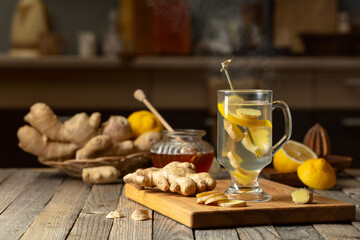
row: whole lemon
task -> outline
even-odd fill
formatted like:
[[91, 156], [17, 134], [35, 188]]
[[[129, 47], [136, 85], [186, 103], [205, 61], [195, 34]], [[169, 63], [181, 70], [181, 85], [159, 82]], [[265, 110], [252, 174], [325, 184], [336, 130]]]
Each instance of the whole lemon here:
[[313, 159], [317, 157], [316, 153], [311, 150], [310, 148], [303, 144], [299, 142], [293, 140], [289, 140], [279, 151], [275, 153], [273, 160], [273, 165], [277, 172], [281, 173], [285, 173], [296, 172], [298, 167], [305, 161], [309, 159]]
[[317, 159], [310, 159], [301, 164], [297, 169], [297, 174], [300, 180], [307, 186], [311, 188], [322, 190], [331, 189], [336, 183], [336, 175], [334, 170], [328, 162], [322, 158]]
[[154, 114], [148, 111], [144, 110], [139, 110], [141, 111], [132, 112], [127, 119], [131, 126], [131, 128], [135, 138], [139, 136], [144, 133], [151, 131], [160, 132], [163, 128], [163, 127], [161, 123], [156, 117]]

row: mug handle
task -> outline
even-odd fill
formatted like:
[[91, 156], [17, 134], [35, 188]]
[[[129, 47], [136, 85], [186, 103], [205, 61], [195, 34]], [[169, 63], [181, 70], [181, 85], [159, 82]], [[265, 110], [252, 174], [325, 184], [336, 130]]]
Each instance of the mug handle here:
[[290, 111], [288, 105], [284, 102], [279, 100], [273, 102], [273, 106], [272, 110], [279, 107], [282, 111], [284, 115], [285, 123], [285, 133], [281, 139], [272, 147], [272, 153], [273, 155], [290, 139], [292, 132], [292, 120]]

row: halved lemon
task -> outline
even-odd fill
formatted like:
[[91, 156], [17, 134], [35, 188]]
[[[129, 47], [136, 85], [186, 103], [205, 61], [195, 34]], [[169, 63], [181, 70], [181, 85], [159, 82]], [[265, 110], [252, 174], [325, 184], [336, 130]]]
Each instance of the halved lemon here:
[[218, 109], [221, 115], [226, 119], [231, 122], [240, 126], [247, 127], [260, 127], [265, 126], [271, 128], [272, 128], [272, 125], [270, 121], [265, 119], [250, 119], [244, 118], [240, 116], [237, 116], [236, 113], [229, 108], [230, 109], [225, 109], [223, 103], [218, 103]]
[[282, 173], [296, 172], [298, 167], [304, 162], [309, 159], [314, 159], [318, 158], [315, 152], [305, 145], [299, 142], [293, 140], [289, 140], [274, 156], [273, 161], [273, 165], [277, 172]]

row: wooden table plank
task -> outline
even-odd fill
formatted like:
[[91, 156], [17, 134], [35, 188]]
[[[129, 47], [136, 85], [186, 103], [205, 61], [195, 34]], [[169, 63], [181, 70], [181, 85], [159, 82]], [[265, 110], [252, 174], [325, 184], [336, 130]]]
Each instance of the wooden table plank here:
[[239, 238], [235, 229], [211, 229], [207, 230], [195, 230], [195, 239], [198, 240], [227, 240], [231, 239], [232, 240], [239, 239]]
[[52, 173], [41, 173], [26, 190], [19, 195], [8, 207], [0, 216], [0, 220], [1, 238], [6, 239], [17, 239], [23, 234], [39, 213], [49, 201], [63, 180], [63, 175], [56, 174]]
[[90, 191], [90, 187], [84, 184], [81, 180], [77, 179], [67, 178], [58, 189], [50, 201], [24, 234], [21, 239], [31, 239], [38, 240], [43, 239], [45, 240], [50, 239], [54, 240], [59, 239], [65, 239], [83, 207], [85, 201]]
[[[360, 238], [360, 231], [359, 231], [353, 226], [349, 224], [313, 224], [314, 228], [321, 234], [324, 239], [343, 239]], [[342, 201], [352, 203], [350, 204], [358, 205], [359, 203], [341, 191], [330, 190], [324, 191], [326, 190], [315, 190], [315, 192], [321, 195]], [[359, 213], [359, 209], [360, 208], [356, 207], [356, 220], [354, 221], [359, 221], [360, 217]], [[350, 185], [353, 186], [353, 183]]]
[[8, 173], [13, 173], [5, 179], [4, 180], [0, 185], [0, 215], [19, 194], [24, 191], [25, 188], [30, 184], [38, 177], [40, 173], [39, 172], [35, 172], [23, 170], [17, 170], [19, 171], [10, 172]]
[[153, 217], [151, 220], [141, 221], [135, 221], [131, 218], [131, 214], [137, 209], [148, 209], [152, 218], [153, 211], [139, 204], [138, 204], [131, 200], [127, 199], [123, 190], [117, 207], [117, 209], [126, 217], [119, 219], [115, 219], [110, 234], [109, 239], [131, 239], [152, 240], [152, 223]]
[[0, 169], [0, 183], [10, 175], [14, 170], [8, 169]]
[[156, 212], [154, 212], [153, 229], [153, 238], [154, 240], [173, 239], [178, 239], [176, 240], [185, 239], [194, 239], [194, 235], [192, 229], [185, 226], [163, 215]]
[[323, 239], [320, 234], [316, 231], [314, 227], [310, 225], [300, 225], [296, 226], [278, 226], [274, 227], [279, 234], [281, 238], [281, 239], [288, 240], [297, 240], [304, 239], [319, 240]]
[[281, 239], [280, 235], [279, 234], [273, 226], [269, 225], [270, 226], [262, 226], [248, 227], [244, 227], [238, 228], [236, 229], [239, 235], [241, 240], [251, 240], [255, 239], [264, 240], [272, 240]]
[[111, 230], [111, 229], [114, 220], [105, 218], [108, 213], [115, 210], [118, 203], [118, 201], [122, 187], [122, 184], [104, 184], [100, 185], [93, 185], [84, 206], [67, 239], [107, 239]]

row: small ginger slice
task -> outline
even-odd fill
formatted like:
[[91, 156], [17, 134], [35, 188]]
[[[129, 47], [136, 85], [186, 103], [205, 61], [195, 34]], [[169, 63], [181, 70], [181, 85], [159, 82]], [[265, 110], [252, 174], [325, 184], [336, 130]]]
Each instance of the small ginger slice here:
[[224, 120], [224, 128], [230, 137], [236, 142], [240, 142], [244, 137], [244, 135], [238, 126], [225, 119]]
[[224, 194], [217, 191], [205, 191], [207, 192], [203, 192], [196, 194], [196, 197], [199, 198], [207, 196], [213, 194], [218, 194], [216, 193], [220, 194]]
[[121, 218], [125, 217], [122, 213], [117, 210], [113, 211], [112, 211], [107, 214], [106, 218], [114, 219], [115, 218]]
[[233, 168], [238, 170], [239, 172], [239, 168], [241, 164], [243, 161], [243, 159], [237, 154], [235, 152], [229, 151], [227, 154], [227, 155], [229, 159], [229, 161]]
[[236, 114], [241, 117], [245, 119], [254, 119], [254, 120], [260, 117], [261, 115], [261, 111], [257, 109], [249, 108], [237, 108], [236, 110]]
[[209, 199], [207, 200], [206, 200], [204, 204], [207, 205], [215, 203], [217, 204], [218, 201], [226, 200], [228, 199], [227, 196], [223, 195], [219, 195], [221, 196], [217, 196]]
[[217, 202], [218, 206], [225, 207], [244, 207], [246, 206], [246, 202], [242, 200], [232, 199], [227, 199], [229, 200], [225, 200], [219, 201]]
[[291, 193], [292, 199], [292, 201], [296, 203], [297, 204], [304, 204], [311, 203], [313, 200], [313, 193], [304, 188], [300, 188]]
[[143, 209], [139, 209], [137, 210], [136, 210], [132, 213], [131, 218], [135, 221], [141, 221], [150, 219], [149, 210]]
[[222, 196], [224, 194], [220, 193], [213, 193], [215, 194], [211, 194], [197, 199], [196, 203], [201, 204], [206, 203], [204, 202], [210, 199], [218, 196]]

